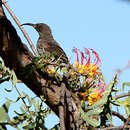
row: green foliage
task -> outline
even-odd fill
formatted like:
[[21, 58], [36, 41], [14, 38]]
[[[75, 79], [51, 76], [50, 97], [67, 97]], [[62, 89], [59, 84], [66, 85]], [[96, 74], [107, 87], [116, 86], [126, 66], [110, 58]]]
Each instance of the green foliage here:
[[[43, 96], [39, 102], [36, 102], [35, 98], [31, 98], [24, 92], [20, 93], [16, 87], [17, 83], [17, 78], [14, 71], [9, 69], [5, 67], [3, 62], [1, 60], [0, 63], [0, 83], [10, 80], [12, 82], [12, 86], [15, 88], [19, 95], [19, 96], [16, 101], [10, 101], [8, 98], [7, 101], [0, 109], [0, 129], [2, 129], [6, 128], [6, 125], [9, 125], [15, 128], [19, 129], [19, 126], [24, 129], [36, 129], [40, 130], [44, 129], [47, 130], [47, 129], [44, 124], [45, 124], [44, 120], [47, 116], [49, 114], [53, 112], [48, 108], [43, 108], [43, 103], [45, 100]], [[130, 114], [130, 98], [129, 96], [123, 100], [114, 100], [117, 99], [113, 96], [113, 92], [117, 94], [118, 91], [120, 91], [115, 88], [115, 85], [117, 81], [117, 76], [115, 76], [111, 82], [108, 85], [105, 90], [102, 94], [102, 98], [96, 101], [93, 105], [89, 106], [87, 105], [85, 100], [81, 100], [81, 107], [82, 105], [81, 112], [81, 117], [82, 117], [84, 121], [86, 121], [88, 126], [97, 127], [103, 127], [109, 125], [107, 124], [112, 124], [112, 116], [111, 112], [112, 108], [112, 105], [121, 106], [123, 106], [126, 112], [127, 116], [127, 118]], [[26, 67], [25, 68], [22, 72], [23, 73], [27, 73], [28, 71], [28, 77], [34, 70], [38, 69], [42, 69], [40, 70], [43, 71], [47, 72], [47, 69], [48, 65], [53, 64], [52, 60], [53, 58], [51, 60], [46, 56], [45, 55], [43, 60], [43, 56], [33, 57], [33, 64], [30, 65]], [[72, 76], [69, 80], [70, 86], [72, 91], [75, 91], [75, 94], [77, 94], [76, 90], [83, 92], [92, 87], [88, 85], [81, 87], [82, 85], [82, 77], [85, 76], [75, 71], [76, 74]], [[13, 119], [10, 119], [8, 115], [10, 106], [10, 104], [19, 102], [19, 100], [22, 100], [23, 104], [19, 107], [21, 111], [21, 113], [14, 111], [16, 115]], [[65, 67], [58, 66], [58, 64], [55, 65], [56, 72], [64, 73], [67, 72], [67, 68]], [[57, 80], [60, 81], [62, 80], [62, 76], [59, 74], [54, 72], [54, 75]], [[124, 90], [126, 86], [130, 86], [130, 82], [124, 82], [122, 86], [122, 90]], [[58, 130], [60, 129], [59, 124], [52, 128], [52, 130]], [[9, 92], [13, 91], [13, 89], [9, 90], [5, 88], [6, 91]], [[70, 68], [69, 73], [73, 72], [73, 68]], [[34, 110], [32, 110], [32, 105], [34, 108]], [[26, 104], [28, 103], [29, 105]]]
[[16, 86], [17, 80], [17, 78], [14, 71], [12, 70], [11, 72], [10, 79], [12, 83], [13, 86]]
[[[83, 119], [89, 124], [93, 126], [94, 127], [105, 126], [108, 120], [110, 120], [108, 121], [112, 124], [111, 106], [112, 98], [112, 94], [114, 86], [116, 82], [116, 75], [113, 80], [110, 82], [106, 88], [106, 90], [102, 93], [103, 97], [103, 98], [100, 99], [91, 106], [88, 108], [87, 112], [83, 112], [83, 110], [81, 111]], [[97, 119], [94, 119], [91, 117], [96, 116], [97, 116]]]
[[[6, 124], [10, 125], [15, 128], [19, 128], [18, 127], [19, 124], [21, 128], [26, 129], [46, 129], [46, 127], [44, 125], [44, 120], [47, 115], [51, 113], [52, 113], [50, 109], [48, 108], [44, 108], [43, 105], [43, 101], [45, 100], [42, 100], [38, 102], [35, 102], [37, 101], [33, 98], [29, 98], [28, 96], [29, 103], [30, 101], [31, 106], [25, 106], [25, 104], [22, 104], [22, 106], [20, 106], [21, 113], [18, 113], [16, 110], [15, 112], [17, 116], [16, 116], [12, 119], [9, 118], [8, 113], [9, 107], [11, 103], [15, 103], [19, 101], [19, 97], [16, 101], [12, 101], [8, 100], [0, 109], [0, 123], [1, 123], [0, 125], [5, 125], [6, 127]], [[34, 111], [29, 110], [30, 112], [30, 113], [26, 110], [26, 107], [30, 108], [30, 110], [33, 105], [34, 107]], [[23, 95], [25, 95], [22, 97], [27, 98], [28, 95], [24, 93]], [[57, 125], [57, 127], [55, 126], [57, 129], [58, 127]], [[32, 119], [33, 116], [33, 121]], [[31, 112], [31, 115], [30, 114]]]
[[126, 86], [130, 87], [130, 82], [124, 82], [122, 85], [122, 88], [123, 92]]
[[8, 115], [8, 111], [10, 104], [10, 102], [8, 101], [4, 104], [3, 105], [0, 109], [0, 123], [5, 122], [3, 121], [8, 121], [10, 119]]
[[124, 107], [127, 117], [129, 117], [130, 115], [130, 97], [126, 98], [125, 99], [121, 101], [119, 100], [117, 101], [120, 105]]
[[[37, 102], [35, 99], [36, 98], [31, 98], [24, 92], [20, 93], [18, 89], [16, 87], [17, 82], [17, 78], [14, 71], [12, 70], [10, 70], [4, 66], [4, 64], [1, 60], [0, 63], [0, 72], [1, 76], [0, 80], [3, 82], [6, 80], [2, 80], [8, 78], [12, 82], [12, 86], [15, 88], [19, 95], [19, 96], [16, 101], [12, 101], [8, 99], [7, 98], [7, 102], [3, 104], [0, 108], [0, 129], [6, 129], [6, 125], [9, 125], [17, 129], [19, 129], [19, 124], [21, 128], [26, 129], [34, 129], [38, 130], [47, 129], [44, 124], [45, 123], [44, 120], [48, 115], [49, 114], [53, 113], [52, 112], [49, 108], [45, 108], [43, 107], [43, 103], [45, 100], [43, 96], [41, 97], [40, 101]], [[14, 104], [20, 101], [18, 100], [22, 100], [23, 104], [20, 106], [19, 107], [21, 111], [21, 113], [17, 112], [16, 110], [14, 111], [16, 115], [16, 116], [11, 119], [10, 119], [8, 115], [9, 113], [10, 104], [14, 103], [12, 104], [16, 105]], [[57, 126], [54, 126], [53, 130], [57, 130], [59, 129], [59, 125], [55, 125]], [[9, 92], [13, 91], [13, 89], [9, 90], [5, 88], [6, 91]], [[32, 107], [34, 107], [34, 110], [32, 110]], [[28, 103], [29, 105], [26, 104]]]

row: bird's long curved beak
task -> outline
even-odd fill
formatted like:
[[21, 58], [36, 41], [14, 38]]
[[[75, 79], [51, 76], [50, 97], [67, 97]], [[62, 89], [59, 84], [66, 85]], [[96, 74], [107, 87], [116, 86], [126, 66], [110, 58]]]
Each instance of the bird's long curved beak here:
[[27, 25], [31, 26], [35, 28], [36, 27], [35, 24], [29, 23], [23, 23], [25, 24], [21, 24], [21, 26]]

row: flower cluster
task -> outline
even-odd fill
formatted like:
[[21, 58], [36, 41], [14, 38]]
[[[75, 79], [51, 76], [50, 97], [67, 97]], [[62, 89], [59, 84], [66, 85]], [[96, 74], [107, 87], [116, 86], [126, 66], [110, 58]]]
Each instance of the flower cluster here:
[[48, 65], [47, 68], [46, 67], [48, 73], [51, 74], [52, 73], [56, 75], [58, 74], [62, 74], [66, 72], [67, 71], [69, 71], [70, 75], [70, 80], [69, 78], [70, 84], [70, 86], [72, 90], [75, 94], [79, 95], [80, 99], [88, 102], [88, 105], [92, 105], [93, 104], [102, 97], [101, 95], [102, 93], [105, 89], [105, 83], [103, 75], [100, 69], [101, 63], [101, 61], [98, 54], [94, 49], [90, 49], [84, 48], [84, 52], [79, 50], [80, 49], [74, 48], [73, 47], [73, 52], [76, 54], [77, 60], [74, 65], [69, 65], [71, 66], [69, 70], [64, 69], [65, 67], [62, 68], [62, 69], [56, 65]]
[[[101, 64], [101, 60], [100, 60], [99, 56], [96, 51], [93, 50], [95, 49], [89, 49], [85, 48], [83, 53], [82, 51], [81, 51], [76, 48], [73, 48], [73, 52], [76, 53], [77, 60], [76, 62], [73, 66], [75, 69], [76, 71], [74, 71], [71, 72], [71, 76], [76, 75], [76, 72], [77, 70], [77, 72], [81, 74], [80, 79], [80, 84], [81, 84], [78, 88], [77, 92], [81, 99], [85, 101], [88, 101], [88, 104], [91, 105], [95, 102], [101, 98], [101, 93], [104, 91], [105, 87], [105, 83], [103, 75], [100, 69]], [[80, 52], [81, 59], [79, 59], [79, 54]], [[93, 61], [93, 56], [95, 57]]]

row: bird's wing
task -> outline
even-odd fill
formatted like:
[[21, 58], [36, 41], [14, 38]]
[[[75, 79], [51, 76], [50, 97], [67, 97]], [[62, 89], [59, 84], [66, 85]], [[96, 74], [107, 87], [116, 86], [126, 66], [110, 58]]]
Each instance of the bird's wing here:
[[68, 63], [68, 58], [65, 53], [63, 49], [60, 47], [58, 43], [54, 41], [52, 42], [48, 41], [44, 41], [44, 42], [41, 41], [37, 43], [37, 50], [40, 49], [42, 49], [42, 51], [51, 52], [49, 53], [55, 52], [56, 53], [56, 57], [57, 59], [60, 58], [64, 63]]

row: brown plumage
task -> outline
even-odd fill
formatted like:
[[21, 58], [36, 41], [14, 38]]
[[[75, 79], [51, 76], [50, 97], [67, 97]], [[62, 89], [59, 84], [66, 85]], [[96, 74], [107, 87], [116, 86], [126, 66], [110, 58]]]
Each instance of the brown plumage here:
[[51, 30], [49, 26], [43, 23], [32, 24], [30, 23], [26, 23], [21, 25], [29, 25], [35, 28], [38, 33], [39, 33], [39, 37], [37, 43], [37, 50], [39, 54], [40, 55], [44, 55], [46, 51], [47, 52], [51, 53], [53, 52], [55, 53], [55, 57], [56, 61], [57, 59], [61, 62], [59, 63], [66, 63], [66, 64], [68, 63], [68, 59], [65, 53], [58, 43], [55, 41], [52, 35]]

